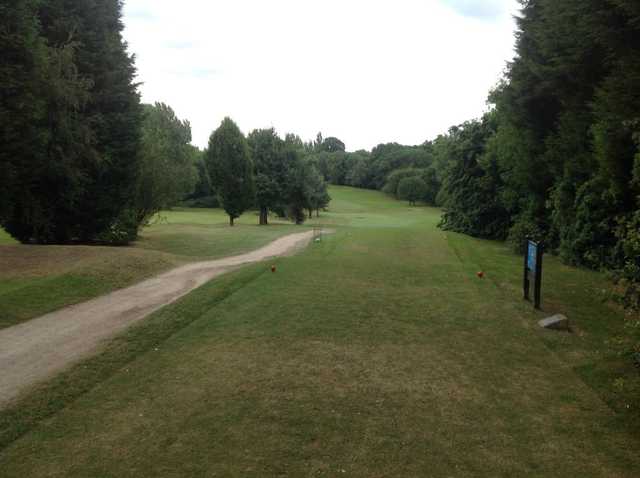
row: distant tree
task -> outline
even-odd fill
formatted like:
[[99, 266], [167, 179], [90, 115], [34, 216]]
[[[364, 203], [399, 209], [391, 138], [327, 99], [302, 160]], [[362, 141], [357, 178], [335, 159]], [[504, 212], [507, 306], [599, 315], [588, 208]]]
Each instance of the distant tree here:
[[420, 177], [424, 174], [424, 170], [412, 168], [401, 168], [403, 169], [398, 169], [392, 172], [388, 175], [386, 183], [382, 190], [387, 194], [389, 194], [395, 197], [398, 197], [398, 193], [399, 185], [402, 180], [406, 178], [416, 177]]
[[[260, 225], [267, 225], [269, 210], [281, 206], [285, 201], [285, 190], [287, 178], [287, 166], [284, 151], [285, 143], [279, 138], [274, 129], [265, 129], [252, 131], [247, 138], [255, 170], [255, 179], [256, 201], [260, 211], [259, 218]], [[302, 148], [302, 143], [290, 136], [291, 146]]]
[[322, 133], [318, 133], [315, 141], [311, 145], [312, 147], [310, 152], [320, 153], [323, 152], [328, 153], [345, 152], [345, 145], [342, 141], [335, 137], [323, 138]]
[[297, 224], [303, 224], [306, 219], [305, 210], [311, 208], [311, 190], [309, 182], [309, 178], [314, 170], [313, 164], [303, 158], [299, 151], [293, 148], [287, 147], [284, 152], [288, 168], [286, 193], [287, 215]]
[[360, 150], [353, 153], [347, 153], [348, 159], [349, 169], [345, 179], [347, 185], [360, 188], [371, 188], [371, 181], [372, 177], [371, 170], [371, 154], [367, 151]]
[[238, 217], [252, 205], [254, 199], [253, 168], [246, 139], [237, 126], [228, 116], [222, 122], [219, 128], [213, 132], [209, 140], [209, 144], [206, 156], [207, 167], [211, 176], [212, 183], [217, 191], [220, 203], [229, 216], [230, 226], [234, 226], [234, 220]]
[[345, 152], [346, 148], [343, 142], [337, 138], [333, 137], [327, 137], [322, 143], [320, 147], [320, 151], [329, 152], [327, 153]]
[[137, 220], [142, 224], [161, 209], [172, 206], [194, 191], [197, 179], [196, 152], [191, 144], [191, 128], [189, 122], [180, 120], [170, 106], [157, 102], [155, 105], [145, 105], [142, 135], [141, 164], [135, 207]]
[[316, 137], [316, 140], [312, 143], [313, 147], [313, 152], [320, 152], [324, 142], [323, 136], [321, 132], [319, 132]]
[[423, 198], [424, 202], [431, 205], [435, 205], [437, 196], [441, 186], [440, 182], [438, 181], [436, 169], [433, 167], [429, 167], [431, 168], [424, 169], [421, 177], [425, 183], [426, 187], [425, 194]]
[[372, 151], [369, 163], [370, 167], [370, 188], [379, 190], [383, 188], [390, 173], [396, 170], [409, 168], [422, 169], [429, 167], [433, 160], [433, 156], [432, 149], [429, 144], [418, 146], [406, 146], [395, 143], [388, 143], [376, 146]]
[[424, 197], [426, 189], [426, 184], [420, 177], [416, 176], [402, 179], [398, 186], [398, 198], [409, 201], [410, 205], [415, 205], [417, 201], [421, 200]]
[[313, 143], [304, 143], [302, 139], [298, 135], [291, 133], [286, 133], [284, 140], [284, 144], [288, 147], [290, 147], [298, 151], [305, 152], [305, 153], [313, 151]]
[[306, 182], [307, 207], [309, 214], [309, 218], [311, 218], [314, 210], [319, 218], [319, 211], [329, 205], [331, 198], [328, 192], [328, 185], [322, 176], [313, 165], [306, 167], [306, 174], [305, 178]]
[[212, 184], [210, 175], [207, 166], [205, 158], [205, 152], [194, 146], [190, 145], [192, 151], [193, 161], [196, 171], [196, 179], [194, 189], [192, 193], [187, 195], [179, 204], [186, 207], [203, 208], [216, 208], [220, 207], [219, 201], [215, 190]]

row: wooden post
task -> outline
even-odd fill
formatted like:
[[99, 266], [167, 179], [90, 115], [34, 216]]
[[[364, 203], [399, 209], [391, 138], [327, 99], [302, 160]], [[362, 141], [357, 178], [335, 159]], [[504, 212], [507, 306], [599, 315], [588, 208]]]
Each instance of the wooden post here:
[[537, 247], [536, 266], [535, 276], [534, 293], [534, 306], [537, 310], [541, 308], [541, 295], [542, 273], [542, 265], [544, 245], [540, 242]]
[[524, 267], [523, 265], [523, 284], [524, 300], [530, 300], [530, 283], [529, 278], [528, 259], [528, 255], [529, 243], [530, 239], [527, 237], [525, 240]]
[[[541, 304], [542, 265], [544, 250], [544, 246], [542, 242], [535, 242], [527, 237], [524, 257], [523, 278], [523, 292], [525, 300], [530, 300], [530, 290], [532, 278], [534, 285], [534, 294], [533, 299], [535, 308], [540, 310]], [[532, 247], [535, 247], [535, 257], [533, 254]]]

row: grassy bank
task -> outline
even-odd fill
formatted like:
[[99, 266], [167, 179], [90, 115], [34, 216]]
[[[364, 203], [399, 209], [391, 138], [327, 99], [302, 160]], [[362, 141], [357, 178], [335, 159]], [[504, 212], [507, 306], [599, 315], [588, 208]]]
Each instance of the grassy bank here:
[[[639, 404], [633, 390], [633, 367], [613, 352], [608, 342], [623, 330], [623, 313], [601, 299], [608, 284], [603, 276], [565, 267], [552, 258], [546, 258], [544, 312], [537, 312], [519, 298], [520, 261], [500, 244], [438, 231], [439, 210], [409, 207], [373, 192], [334, 188], [331, 212], [320, 219], [337, 230], [297, 256], [278, 260], [275, 275], [258, 265], [210, 283], [159, 312], [115, 342], [103, 354], [80, 365], [0, 415], [3, 436], [13, 437], [0, 453], [0, 468], [5, 476], [521, 476], [636, 476], [640, 468], [638, 430], [633, 421]], [[564, 312], [572, 319], [574, 334], [540, 331], [534, 321], [554, 312]], [[613, 385], [625, 376], [628, 388]], [[486, 272], [484, 281], [475, 276], [478, 269]]]
[[162, 212], [155, 218], [150, 226], [143, 229], [139, 240], [129, 247], [45, 246], [21, 245], [12, 240], [5, 232], [0, 230], [0, 328], [11, 326], [65, 306], [81, 302], [135, 283], [183, 263], [197, 260], [218, 258], [249, 251], [262, 246], [285, 234], [299, 230], [289, 223], [281, 222], [267, 228], [256, 226], [257, 216], [249, 212], [240, 218], [238, 226], [230, 229], [227, 218], [223, 211], [202, 209], [180, 210]]

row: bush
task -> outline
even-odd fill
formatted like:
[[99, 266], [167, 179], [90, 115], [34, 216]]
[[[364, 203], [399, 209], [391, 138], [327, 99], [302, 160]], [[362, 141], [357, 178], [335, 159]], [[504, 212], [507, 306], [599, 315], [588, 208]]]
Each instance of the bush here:
[[96, 236], [95, 242], [116, 246], [124, 246], [137, 239], [138, 229], [139, 225], [134, 210], [129, 210], [124, 212], [105, 230]]
[[508, 241], [514, 252], [521, 254], [525, 254], [525, 245], [528, 238], [535, 240], [541, 240], [543, 237], [543, 233], [534, 220], [523, 215], [524, 216], [519, 217], [509, 231]]
[[624, 305], [635, 310], [640, 310], [640, 209], [626, 220], [622, 221], [617, 231], [617, 235], [622, 254], [626, 258], [623, 266], [619, 273], [624, 290], [623, 300]]
[[398, 199], [408, 200], [411, 205], [415, 205], [416, 202], [423, 199], [426, 193], [427, 187], [425, 182], [419, 177], [409, 177], [401, 180], [398, 185], [397, 192]]
[[385, 185], [382, 189], [382, 191], [395, 197], [398, 197], [398, 191], [400, 182], [404, 179], [408, 178], [417, 177], [421, 176], [424, 172], [424, 170], [412, 168], [406, 168], [400, 169], [394, 171], [388, 175]]

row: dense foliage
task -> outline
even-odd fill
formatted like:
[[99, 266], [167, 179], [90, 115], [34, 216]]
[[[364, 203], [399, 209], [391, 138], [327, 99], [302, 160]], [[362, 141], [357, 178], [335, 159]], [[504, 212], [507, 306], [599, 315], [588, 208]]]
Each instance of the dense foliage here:
[[397, 198], [409, 201], [409, 204], [413, 206], [424, 197], [426, 189], [426, 182], [418, 176], [412, 176], [401, 179], [398, 185], [397, 192]]
[[616, 270], [626, 288], [624, 299], [627, 305], [638, 307], [638, 285], [640, 281], [640, 248], [638, 242], [640, 198], [638, 133], [640, 126], [640, 3], [632, 0], [532, 0], [523, 2], [517, 37], [517, 56], [509, 66], [504, 80], [489, 97], [496, 108], [481, 121], [471, 122], [451, 131], [446, 139], [453, 145], [441, 174], [443, 178], [442, 202], [446, 209], [443, 227], [483, 237], [509, 238], [516, 248], [520, 248], [527, 234], [545, 240], [548, 250], [556, 252], [568, 263], [590, 267]]
[[199, 161], [198, 150], [191, 145], [191, 130], [189, 122], [180, 120], [169, 106], [157, 102], [155, 105], [145, 105], [142, 129], [142, 142], [139, 178], [135, 203], [136, 220], [140, 223], [144, 223], [160, 210], [172, 206], [194, 191], [199, 178]]
[[[267, 225], [270, 211], [281, 217], [288, 217], [300, 225], [316, 210], [317, 214], [329, 204], [330, 198], [327, 189], [327, 183], [317, 169], [316, 158], [311, 154], [320, 150], [311, 143], [305, 144], [297, 135], [287, 134], [284, 139], [280, 138], [274, 129], [260, 129], [252, 131], [248, 136], [245, 156], [244, 136], [230, 119], [226, 119], [221, 127], [212, 134], [209, 149], [205, 151], [206, 167], [211, 177], [211, 183], [220, 203], [227, 211], [232, 219], [239, 216], [239, 212], [254, 207], [259, 210], [259, 225]], [[229, 147], [220, 148], [222, 135], [234, 138]], [[327, 140], [334, 146], [342, 143], [333, 137], [316, 143], [323, 146]], [[233, 204], [242, 204], [242, 209], [233, 205], [230, 213], [228, 208]]]
[[448, 135], [439, 137], [436, 141], [440, 157], [442, 184], [437, 201], [445, 208], [441, 224], [443, 228], [480, 237], [504, 239], [507, 235], [510, 224], [509, 216], [500, 199], [502, 183], [496, 160], [495, 144], [492, 140], [496, 130], [495, 114], [488, 114], [480, 121], [471, 121], [457, 127], [451, 128]]
[[133, 59], [128, 55], [122, 38], [121, 3], [117, 0], [78, 2], [71, 0], [15, 0], [10, 2], [3, 0], [0, 9], [3, 26], [0, 30], [0, 102], [2, 149], [0, 160], [2, 171], [0, 183], [0, 224], [18, 240], [45, 243], [104, 240], [119, 242], [135, 236], [137, 229], [134, 216], [131, 191], [137, 182], [141, 108], [135, 85]]
[[235, 219], [252, 206], [254, 194], [253, 167], [248, 146], [246, 139], [235, 123], [229, 118], [225, 118], [217, 130], [212, 133], [206, 155], [207, 167], [211, 177], [211, 181], [217, 191], [221, 205], [229, 216], [232, 227]]
[[274, 210], [282, 207], [286, 202], [286, 188], [288, 171], [287, 158], [284, 151], [285, 143], [276, 133], [274, 129], [254, 130], [249, 135], [248, 140], [255, 170], [256, 204], [260, 211], [259, 222], [262, 226], [268, 224], [269, 210]]

